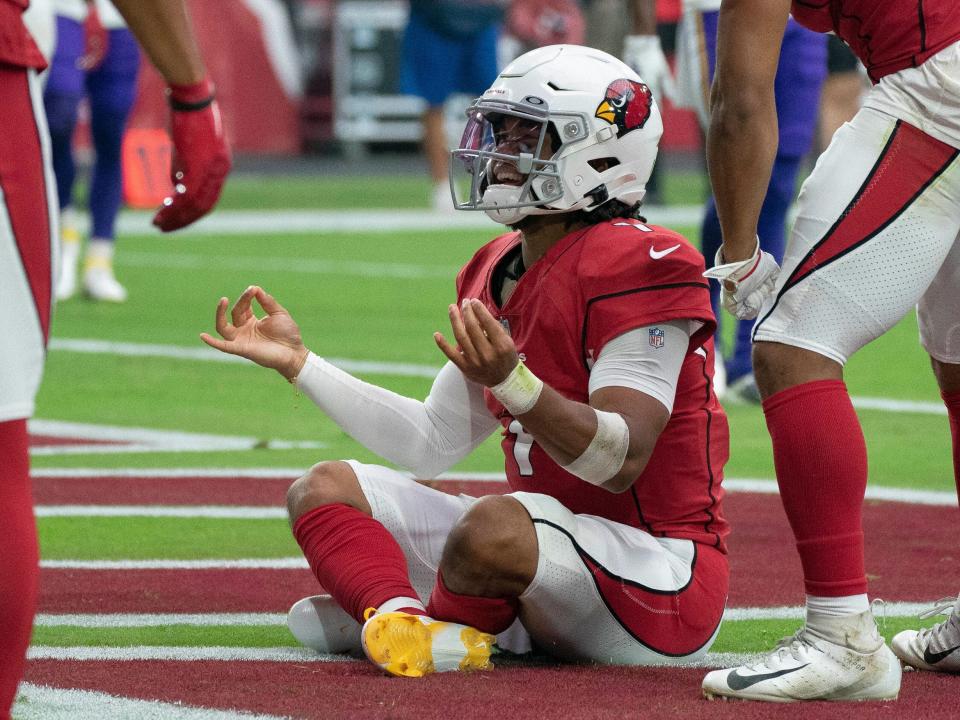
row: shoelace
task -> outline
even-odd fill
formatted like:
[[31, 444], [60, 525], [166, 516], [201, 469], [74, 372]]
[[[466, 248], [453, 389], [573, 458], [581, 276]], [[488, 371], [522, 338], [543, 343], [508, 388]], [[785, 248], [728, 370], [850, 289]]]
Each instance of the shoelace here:
[[952, 597], [945, 597], [936, 601], [933, 607], [917, 615], [921, 619], [926, 619], [941, 614], [948, 614], [952, 609], [958, 598]]
[[807, 659], [808, 649], [819, 649], [815, 640], [807, 637], [804, 628], [799, 628], [794, 635], [780, 640], [775, 650], [760, 661], [747, 667], [752, 671], [757, 672], [765, 670], [779, 669], [768, 663], [774, 658], [781, 663], [790, 658], [800, 663]]
[[[953, 597], [944, 597], [939, 600], [929, 609], [917, 615], [919, 619], [927, 619], [941, 614], [948, 615], [952, 615], [952, 609], [956, 603], [957, 599]], [[941, 630], [945, 630], [950, 624], [952, 617], [948, 617], [948, 619], [941, 622], [928, 628], [923, 628], [918, 631], [917, 636], [921, 642], [928, 642], [931, 635], [937, 636]]]

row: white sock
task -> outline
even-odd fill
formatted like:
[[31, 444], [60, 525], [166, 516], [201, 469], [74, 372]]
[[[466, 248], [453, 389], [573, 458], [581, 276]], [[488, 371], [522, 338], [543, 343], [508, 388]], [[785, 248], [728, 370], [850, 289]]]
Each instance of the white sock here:
[[92, 237], [87, 246], [86, 257], [90, 260], [104, 261], [108, 264], [112, 262], [115, 244], [112, 240], [108, 239]]
[[398, 597], [388, 600], [377, 608], [377, 614], [393, 612], [407, 608], [421, 610], [425, 615], [426, 611], [424, 606], [419, 599], [407, 597]]
[[856, 615], [871, 609], [867, 594], [849, 596], [835, 597], [806, 596], [806, 614], [809, 622], [810, 616], [834, 616]]

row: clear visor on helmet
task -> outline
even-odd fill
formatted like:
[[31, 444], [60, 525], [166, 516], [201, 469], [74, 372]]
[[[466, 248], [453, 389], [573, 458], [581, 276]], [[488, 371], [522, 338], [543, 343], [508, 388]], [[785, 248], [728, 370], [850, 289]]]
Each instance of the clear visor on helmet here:
[[[488, 210], [505, 207], [521, 207], [548, 204], [561, 198], [564, 194], [556, 162], [552, 159], [559, 150], [559, 134], [550, 131], [551, 119], [546, 103], [536, 106], [505, 101], [493, 101], [480, 99], [468, 109], [466, 125], [458, 148], [452, 151], [450, 179], [457, 209]], [[498, 196], [498, 202], [484, 201], [484, 195], [491, 186], [515, 188], [509, 195], [513, 199], [509, 205], [504, 205], [502, 192]], [[583, 123], [582, 118], [576, 117], [569, 121]], [[578, 137], [586, 137], [586, 125]]]

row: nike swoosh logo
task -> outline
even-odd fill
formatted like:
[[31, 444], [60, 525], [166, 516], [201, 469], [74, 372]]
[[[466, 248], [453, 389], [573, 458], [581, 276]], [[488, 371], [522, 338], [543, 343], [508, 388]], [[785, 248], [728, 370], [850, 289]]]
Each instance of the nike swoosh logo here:
[[923, 656], [925, 662], [931, 665], [937, 664], [953, 653], [960, 649], [960, 645], [954, 647], [941, 652], [931, 652], [928, 646], [924, 651]]
[[763, 681], [783, 676], [806, 667], [806, 664], [797, 667], [773, 672], [746, 676], [740, 675], [736, 669], [732, 670], [727, 677], [727, 683], [730, 688], [734, 690], [742, 690]]
[[679, 244], [676, 245], [663, 250], [658, 251], [651, 245], [649, 252], [651, 258], [659, 260], [680, 248], [682, 246]]

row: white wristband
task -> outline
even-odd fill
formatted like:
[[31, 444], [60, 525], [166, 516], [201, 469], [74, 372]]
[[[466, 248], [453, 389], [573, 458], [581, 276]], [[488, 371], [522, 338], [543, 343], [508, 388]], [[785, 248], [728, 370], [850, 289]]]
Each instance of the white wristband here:
[[622, 468], [629, 446], [629, 429], [622, 415], [618, 413], [594, 410], [597, 416], [597, 431], [591, 442], [581, 455], [563, 468], [568, 472], [593, 485], [601, 486], [616, 475]]
[[515, 417], [529, 412], [536, 404], [543, 388], [543, 381], [538, 378], [520, 360], [509, 375], [500, 383], [490, 388], [491, 392], [504, 406], [511, 415]]

